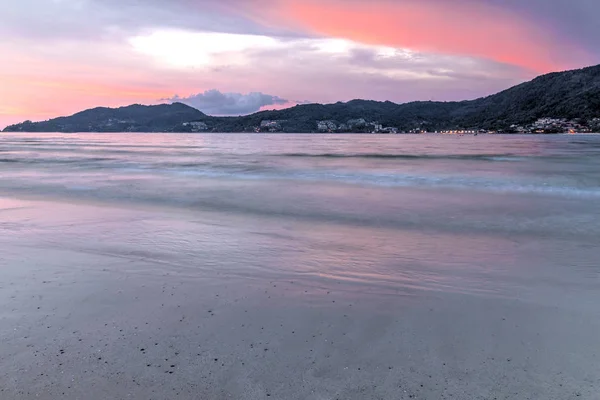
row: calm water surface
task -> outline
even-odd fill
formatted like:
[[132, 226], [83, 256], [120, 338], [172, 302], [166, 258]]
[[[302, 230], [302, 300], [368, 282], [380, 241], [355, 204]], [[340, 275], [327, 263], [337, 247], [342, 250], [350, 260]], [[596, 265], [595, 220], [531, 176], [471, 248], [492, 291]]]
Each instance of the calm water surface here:
[[597, 261], [600, 256], [596, 241], [600, 234], [600, 135], [520, 136], [459, 136], [287, 135], [157, 134], [5, 134], [0, 139], [0, 194], [9, 197], [23, 196], [50, 199], [65, 199], [137, 207], [148, 206], [189, 213], [192, 219], [201, 215], [238, 232], [209, 235], [198, 226], [177, 226], [165, 221], [151, 228], [135, 224], [82, 226], [71, 233], [71, 241], [103, 235], [132, 251], [153, 251], [152, 257], [178, 260], [168, 265], [189, 265], [191, 260], [201, 256], [207, 262], [194, 268], [195, 273], [227, 273], [232, 275], [271, 278], [296, 276], [313, 285], [336, 281], [374, 293], [440, 291], [526, 298], [554, 303], [557, 286], [579, 289], [582, 297], [598, 288]]

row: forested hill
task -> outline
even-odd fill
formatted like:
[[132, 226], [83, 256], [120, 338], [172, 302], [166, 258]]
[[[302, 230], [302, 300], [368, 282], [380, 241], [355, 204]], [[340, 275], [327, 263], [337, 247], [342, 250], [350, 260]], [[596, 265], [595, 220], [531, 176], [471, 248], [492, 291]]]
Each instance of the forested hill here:
[[415, 102], [400, 104], [362, 100], [324, 105], [318, 104], [307, 104], [276, 111], [266, 111], [239, 117], [212, 117], [181, 103], [153, 106], [135, 105], [116, 109], [102, 108], [87, 110], [69, 117], [64, 117], [42, 122], [27, 122], [7, 127], [4, 131], [63, 132], [115, 132], [119, 131], [144, 132], [175, 132], [198, 131], [230, 132], [275, 131], [293, 132], [338, 131], [370, 131], [372, 124], [393, 127], [403, 131], [419, 129], [424, 130], [465, 129], [510, 130], [511, 126], [530, 124], [540, 118], [577, 120], [585, 125], [600, 117], [600, 65], [577, 70], [547, 74], [494, 95], [470, 101], [454, 102]]
[[80, 112], [68, 117], [61, 117], [41, 122], [35, 122], [27, 121], [23, 123], [7, 127], [5, 131], [55, 132], [152, 132], [163, 132], [170, 131], [186, 122], [207, 118], [205, 114], [196, 109], [181, 103], [147, 106], [138, 104], [117, 108], [98, 107]]

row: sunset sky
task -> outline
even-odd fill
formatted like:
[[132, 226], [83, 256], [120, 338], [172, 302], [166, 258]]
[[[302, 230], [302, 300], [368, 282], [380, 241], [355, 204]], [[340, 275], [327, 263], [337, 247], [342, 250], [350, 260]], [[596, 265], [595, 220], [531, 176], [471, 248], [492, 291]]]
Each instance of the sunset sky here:
[[600, 0], [53, 0], [12, 0], [0, 2], [0, 127], [27, 119], [40, 120], [72, 113], [95, 106], [114, 106], [182, 101], [213, 115], [238, 115], [305, 102], [332, 102], [361, 98], [402, 102], [414, 100], [466, 100], [493, 93], [543, 73], [600, 63]]

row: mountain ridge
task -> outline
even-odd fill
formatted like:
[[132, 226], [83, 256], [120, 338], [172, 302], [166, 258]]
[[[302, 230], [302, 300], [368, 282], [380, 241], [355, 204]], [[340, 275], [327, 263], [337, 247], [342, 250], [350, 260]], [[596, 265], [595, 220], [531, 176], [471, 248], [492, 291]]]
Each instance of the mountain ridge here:
[[357, 99], [329, 104], [304, 104], [281, 110], [267, 110], [244, 116], [232, 117], [221, 117], [209, 116], [196, 109], [181, 103], [164, 104], [147, 106], [138, 104], [116, 108], [98, 107], [82, 111], [68, 117], [62, 117], [40, 122], [27, 121], [4, 128], [5, 132], [181, 132], [199, 131], [230, 132], [276, 131], [301, 133], [323, 131], [356, 132], [371, 131], [374, 126], [386, 126], [403, 131], [429, 131], [449, 129], [472, 129], [505, 131], [510, 132], [521, 126], [533, 123], [541, 118], [576, 120], [584, 126], [600, 118], [600, 64], [580, 69], [546, 74], [492, 95], [473, 100], [443, 102], [419, 101], [397, 104], [390, 101], [378, 101]]

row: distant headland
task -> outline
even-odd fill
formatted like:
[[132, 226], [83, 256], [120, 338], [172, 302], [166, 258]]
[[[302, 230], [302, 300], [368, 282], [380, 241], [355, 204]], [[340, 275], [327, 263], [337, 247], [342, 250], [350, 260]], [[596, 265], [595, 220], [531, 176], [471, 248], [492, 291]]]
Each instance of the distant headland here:
[[240, 117], [219, 117], [209, 116], [196, 109], [181, 103], [146, 106], [134, 105], [118, 108], [94, 108], [66, 117], [62, 117], [40, 122], [27, 121], [6, 127], [3, 132], [259, 132], [320, 133], [412, 133], [432, 132], [453, 133], [545, 133], [600, 132], [600, 65], [580, 69], [544, 75], [491, 96], [470, 101], [450, 102], [415, 102], [400, 104], [363, 100], [354, 100], [344, 103], [326, 104], [305, 104], [282, 110], [264, 111]]

